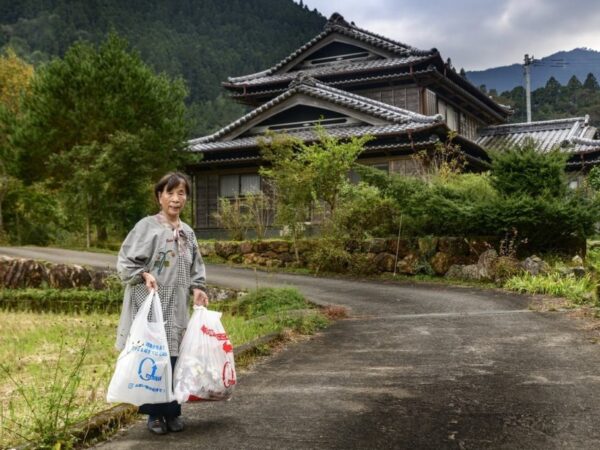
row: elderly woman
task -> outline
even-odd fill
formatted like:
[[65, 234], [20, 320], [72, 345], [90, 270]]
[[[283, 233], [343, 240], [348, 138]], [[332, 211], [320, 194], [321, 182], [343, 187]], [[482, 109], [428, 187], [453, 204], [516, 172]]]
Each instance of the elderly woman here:
[[[130, 232], [123, 243], [118, 256], [117, 269], [120, 277], [126, 286], [123, 306], [118, 329], [116, 346], [119, 351], [123, 349], [134, 317], [151, 290], [156, 290], [160, 296], [172, 367], [174, 367], [179, 351], [179, 347], [189, 319], [188, 312], [188, 298], [192, 293], [194, 304], [207, 306], [208, 298], [205, 292], [205, 269], [193, 230], [180, 220], [180, 215], [190, 194], [190, 184], [186, 176], [180, 173], [168, 173], [155, 185], [154, 194], [160, 206], [160, 213], [141, 219]], [[183, 431], [183, 423], [180, 418], [181, 406], [176, 402], [159, 404], [145, 404], [140, 406], [139, 413], [148, 414], [148, 429], [154, 434], [164, 434], [170, 431]]]

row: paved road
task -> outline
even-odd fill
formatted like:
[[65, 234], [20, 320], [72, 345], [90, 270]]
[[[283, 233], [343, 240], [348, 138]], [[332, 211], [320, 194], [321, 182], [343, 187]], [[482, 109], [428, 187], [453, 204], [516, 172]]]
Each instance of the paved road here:
[[151, 436], [141, 422], [99, 447], [103, 449], [288, 449], [482, 449], [486, 448], [521, 449], [600, 449], [600, 348], [591, 332], [582, 329], [583, 323], [562, 313], [540, 313], [528, 311], [525, 297], [496, 292], [470, 289], [337, 280], [288, 275], [273, 275], [210, 265], [207, 276], [213, 284], [236, 287], [295, 285], [314, 301], [347, 305], [351, 310], [351, 318], [339, 322], [309, 340], [291, 346], [240, 377], [237, 393], [229, 403], [185, 404], [186, 431], [161, 437]]
[[12, 257], [25, 258], [30, 258], [44, 260], [55, 263], [66, 264], [74, 264], [87, 265], [92, 267], [101, 269], [110, 268], [114, 268], [116, 263], [116, 256], [100, 253], [84, 252], [54, 248], [44, 247], [27, 246], [25, 247], [0, 247], [0, 255], [4, 255]]

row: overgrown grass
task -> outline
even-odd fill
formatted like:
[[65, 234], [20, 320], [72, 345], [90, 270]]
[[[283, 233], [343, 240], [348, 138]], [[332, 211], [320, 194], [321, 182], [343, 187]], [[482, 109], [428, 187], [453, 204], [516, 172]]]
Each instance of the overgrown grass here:
[[235, 344], [234, 337], [245, 343], [246, 342], [267, 334], [283, 331], [285, 329], [291, 329], [302, 333], [309, 334], [327, 325], [328, 321], [312, 303], [308, 302], [295, 288], [259, 288], [236, 300], [231, 300], [214, 304], [213, 307], [224, 312], [223, 323], [230, 337]]
[[587, 274], [581, 278], [576, 278], [573, 274], [563, 275], [557, 272], [553, 272], [545, 275], [532, 275], [528, 273], [524, 273], [510, 278], [504, 284], [504, 288], [522, 293], [539, 294], [543, 294], [566, 298], [572, 301], [575, 305], [588, 304], [595, 304], [597, 301], [594, 294], [596, 285], [591, 275]]
[[4, 370], [0, 370], [0, 447], [7, 447], [16, 442], [33, 441], [36, 447], [43, 448], [58, 442], [68, 445], [69, 439], [67, 429], [69, 425], [106, 408], [105, 391], [111, 376], [116, 353], [113, 349], [114, 337], [118, 316], [94, 314], [82, 316], [50, 313], [12, 312], [1, 311], [0, 321], [3, 325], [0, 337], [0, 357]]
[[113, 313], [119, 311], [122, 303], [123, 291], [120, 285], [117, 289], [97, 290], [85, 288], [64, 289], [42, 288], [12, 289], [0, 289], [0, 308], [17, 311], [61, 312], [65, 313], [94, 312]]
[[[114, 348], [115, 332], [118, 320], [118, 313], [71, 314], [47, 312], [32, 312], [0, 310], [0, 360], [4, 369], [0, 371], [0, 449], [28, 441], [35, 442], [35, 448], [48, 448], [59, 442], [68, 446], [71, 438], [67, 427], [109, 407], [105, 400], [106, 392], [118, 353]], [[288, 330], [308, 334], [326, 325], [328, 321], [322, 313], [293, 289], [270, 289], [264, 288], [250, 293], [239, 299], [210, 304], [209, 308], [223, 311], [222, 321], [234, 347], [272, 333], [282, 333]], [[237, 368], [243, 368], [244, 361], [236, 362]]]

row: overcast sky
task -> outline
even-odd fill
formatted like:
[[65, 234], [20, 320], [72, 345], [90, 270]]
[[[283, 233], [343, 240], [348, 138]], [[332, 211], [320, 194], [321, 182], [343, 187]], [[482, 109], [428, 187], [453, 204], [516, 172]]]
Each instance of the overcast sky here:
[[369, 0], [302, 0], [311, 9], [315, 8], [328, 18], [334, 12], [340, 12], [348, 22], [354, 21], [357, 26], [383, 35], [420, 49], [438, 48], [444, 59], [450, 57], [457, 70], [463, 66], [466, 70], [476, 70], [522, 62], [525, 53], [541, 58], [561, 50], [571, 50], [577, 47], [585, 47], [600, 51], [600, 0]]

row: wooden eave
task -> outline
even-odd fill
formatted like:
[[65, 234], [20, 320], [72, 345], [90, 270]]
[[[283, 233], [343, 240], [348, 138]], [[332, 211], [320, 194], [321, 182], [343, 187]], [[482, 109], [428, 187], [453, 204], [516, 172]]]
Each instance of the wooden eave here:
[[[431, 84], [434, 84], [442, 95], [470, 112], [477, 117], [483, 113], [490, 121], [488, 122], [496, 124], [505, 123], [510, 113], [494, 103], [498, 108], [492, 108], [490, 104], [481, 100], [474, 95], [452, 81], [438, 71], [431, 71], [433, 78]], [[479, 109], [473, 108], [475, 104]]]

